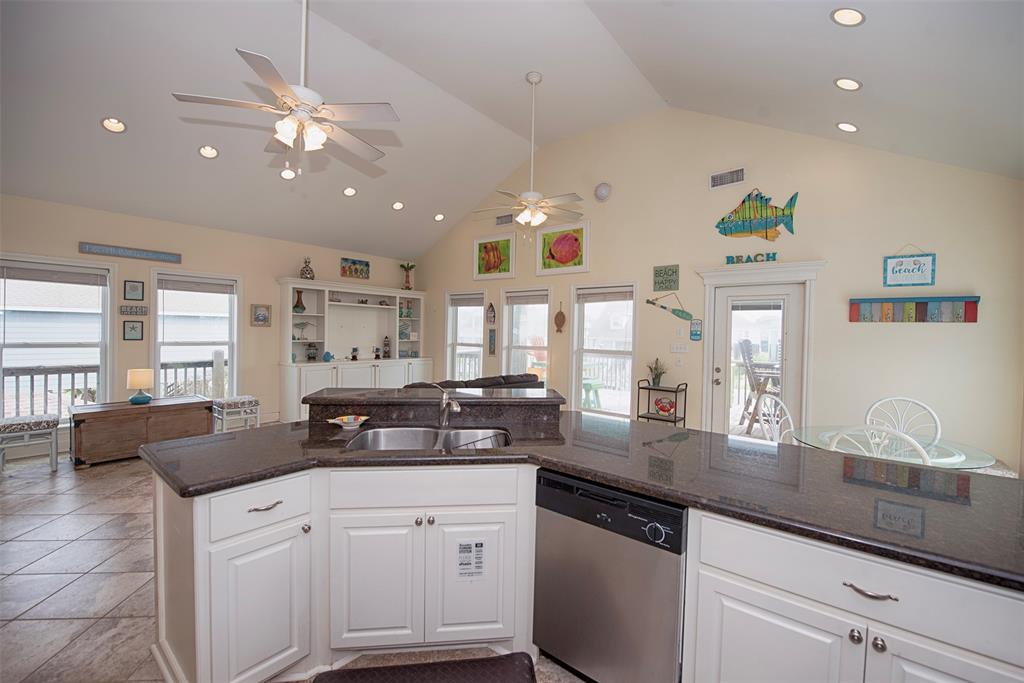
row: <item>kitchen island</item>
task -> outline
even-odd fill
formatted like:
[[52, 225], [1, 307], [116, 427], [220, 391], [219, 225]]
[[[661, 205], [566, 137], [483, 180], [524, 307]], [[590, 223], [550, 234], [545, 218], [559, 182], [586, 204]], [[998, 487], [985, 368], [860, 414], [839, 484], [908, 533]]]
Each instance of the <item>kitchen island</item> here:
[[[532, 652], [534, 481], [538, 466], [690, 508], [687, 545], [683, 680], [730, 680], [748, 674], [740, 660], [822, 680], [898, 680], [912, 670], [968, 680], [1024, 681], [1024, 488], [1020, 480], [886, 463], [813, 449], [562, 411], [558, 437], [519, 431], [512, 446], [496, 450], [348, 451], [349, 434], [331, 425], [294, 423], [149, 445], [140, 452], [157, 474], [158, 656], [170, 680], [298, 680], [374, 648], [457, 646], [472, 643]], [[483, 541], [486, 580], [465, 581], [448, 564], [466, 534]], [[750, 657], [728, 657], [739, 647]]]

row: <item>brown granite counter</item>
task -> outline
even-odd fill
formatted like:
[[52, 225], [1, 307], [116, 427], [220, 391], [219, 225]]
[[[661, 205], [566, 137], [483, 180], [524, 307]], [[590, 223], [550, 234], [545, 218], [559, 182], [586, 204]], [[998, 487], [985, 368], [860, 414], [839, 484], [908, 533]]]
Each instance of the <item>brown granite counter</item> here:
[[288, 424], [145, 445], [139, 453], [180, 496], [197, 496], [314, 467], [339, 467], [530, 463], [664, 501], [706, 510], [807, 537], [1024, 592], [1024, 482], [1017, 479], [898, 464], [797, 446], [754, 441], [745, 438], [563, 411], [557, 439], [546, 438], [547, 430], [526, 424], [511, 424], [515, 442], [506, 449], [455, 451], [348, 451], [345, 447], [350, 434], [330, 425]]

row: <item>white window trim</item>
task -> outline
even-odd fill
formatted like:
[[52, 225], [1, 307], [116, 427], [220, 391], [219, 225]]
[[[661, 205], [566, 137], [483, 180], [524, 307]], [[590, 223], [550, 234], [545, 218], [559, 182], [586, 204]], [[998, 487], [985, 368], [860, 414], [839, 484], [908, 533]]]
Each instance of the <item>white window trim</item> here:
[[242, 395], [238, 382], [238, 371], [241, 348], [241, 329], [239, 312], [242, 308], [243, 280], [241, 276], [207, 272], [176, 270], [156, 267], [151, 269], [151, 321], [150, 360], [154, 373], [154, 393], [159, 391], [160, 362], [158, 335], [159, 318], [158, 299], [158, 281], [160, 276], [218, 280], [229, 280], [235, 282], [235, 295], [230, 324], [233, 341], [195, 342], [167, 342], [164, 346], [229, 345], [229, 365], [227, 394]]
[[[110, 342], [117, 340], [116, 331], [117, 321], [114, 290], [118, 282], [117, 267], [116, 263], [94, 260], [43, 256], [23, 253], [3, 252], [3, 259], [30, 262], [36, 266], [49, 267], [56, 270], [63, 266], [71, 266], [106, 269], [109, 273], [106, 295], [101, 298], [101, 315], [106, 317], [106, 324], [101, 326], [100, 355], [101, 372], [103, 379], [100, 389], [97, 393], [97, 403], [109, 402], [114, 394], [111, 392], [114, 373], [114, 368], [117, 362], [116, 344]], [[66, 427], [66, 421], [61, 420], [60, 427]]]
[[487, 326], [486, 315], [486, 290], [463, 290], [461, 291], [445, 291], [445, 366], [444, 379], [451, 379], [455, 369], [455, 347], [460, 346], [466, 346], [476, 348], [478, 344], [468, 343], [458, 343], [454, 336], [451, 301], [453, 297], [468, 296], [481, 296], [484, 301], [482, 308], [484, 317], [483, 326], [484, 333], [479, 347], [481, 352], [481, 372], [483, 372], [484, 353]]
[[[514, 350], [544, 350], [548, 355], [548, 379], [544, 380], [549, 383], [550, 373], [550, 353], [551, 331], [552, 326], [550, 313], [551, 305], [551, 287], [525, 287], [525, 288], [501, 289], [502, 313], [502, 365], [501, 370], [502, 374], [511, 374], [511, 355]], [[525, 345], [515, 347], [512, 343], [512, 332], [511, 319], [507, 296], [518, 294], [543, 294], [546, 298], [546, 304], [548, 308], [547, 323], [547, 344], [543, 346], [531, 346]]]
[[701, 400], [701, 430], [711, 431], [712, 400], [704, 400], [708, 395], [707, 388], [711, 386], [714, 357], [713, 344], [707, 341], [708, 334], [713, 334], [716, 322], [716, 291], [718, 287], [751, 286], [770, 284], [798, 284], [804, 286], [804, 326], [802, 380], [801, 425], [811, 424], [811, 385], [814, 287], [818, 272], [827, 265], [827, 261], [818, 261], [761, 263], [742, 264], [726, 267], [718, 267], [696, 271], [705, 284], [705, 296], [704, 345]]
[[639, 287], [637, 281], [629, 282], [594, 283], [573, 285], [571, 291], [572, 328], [573, 332], [571, 358], [571, 398], [570, 405], [572, 410], [589, 413], [617, 417], [627, 417], [619, 413], [589, 409], [584, 412], [580, 404], [582, 372], [582, 358], [585, 352], [580, 346], [582, 331], [580, 324], [583, 318], [577, 314], [578, 304], [578, 291], [604, 287], [631, 287], [633, 294], [632, 338], [631, 342], [632, 352], [599, 350], [599, 354], [618, 355], [631, 358], [630, 380], [629, 418], [636, 419], [635, 410], [635, 387], [632, 380], [636, 375], [637, 327], [639, 312], [637, 307]]

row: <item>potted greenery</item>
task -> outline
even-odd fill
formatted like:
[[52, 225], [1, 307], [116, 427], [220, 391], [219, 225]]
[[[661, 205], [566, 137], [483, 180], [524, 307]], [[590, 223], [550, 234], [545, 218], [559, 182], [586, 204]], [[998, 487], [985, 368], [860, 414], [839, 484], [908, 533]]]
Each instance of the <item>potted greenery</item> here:
[[413, 288], [411, 280], [411, 271], [415, 269], [416, 265], [412, 262], [399, 264], [405, 273], [405, 280], [402, 289], [405, 290], [412, 290]]
[[650, 374], [650, 380], [653, 386], [660, 386], [662, 379], [667, 372], [667, 367], [661, 362], [659, 358], [657, 358], [652, 362], [647, 364], [647, 368]]

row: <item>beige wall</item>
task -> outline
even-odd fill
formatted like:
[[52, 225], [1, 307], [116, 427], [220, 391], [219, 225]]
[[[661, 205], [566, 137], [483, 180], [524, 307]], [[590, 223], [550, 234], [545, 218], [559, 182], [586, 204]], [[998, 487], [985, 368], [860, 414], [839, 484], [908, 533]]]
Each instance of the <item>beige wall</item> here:
[[[0, 197], [0, 252], [17, 253], [115, 263], [114, 307], [121, 305], [124, 279], [146, 281], [146, 300], [141, 303], [150, 307], [144, 341], [126, 342], [121, 340], [120, 322], [124, 317], [115, 315], [113, 354], [113, 399], [126, 399], [125, 379], [127, 368], [152, 367], [151, 346], [155, 308], [151, 283], [152, 269], [198, 272], [240, 278], [238, 392], [256, 395], [261, 399], [265, 419], [276, 419], [279, 409], [279, 369], [282, 315], [277, 277], [297, 277], [305, 256], [310, 256], [318, 279], [339, 280], [339, 260], [342, 255], [366, 258], [371, 261], [371, 280], [351, 282], [399, 288], [404, 276], [396, 260], [194, 226], [4, 195]], [[78, 255], [78, 241], [84, 241], [182, 253], [181, 266], [168, 266], [148, 261]], [[272, 304], [272, 328], [250, 328], [248, 321], [250, 303]]]
[[[942, 417], [944, 435], [988, 449], [1016, 469], [1020, 465], [1022, 401], [1021, 335], [1024, 286], [1019, 260], [1024, 250], [1021, 200], [1024, 182], [817, 138], [674, 109], [663, 109], [635, 120], [585, 133], [538, 150], [537, 188], [548, 193], [579, 192], [591, 224], [589, 274], [536, 277], [534, 245], [518, 240], [516, 279], [476, 282], [472, 279], [474, 238], [505, 231], [488, 220], [461, 222], [419, 260], [420, 288], [428, 290], [431, 318], [425, 352], [435, 358], [437, 375], [444, 373], [444, 292], [482, 289], [500, 311], [502, 288], [551, 286], [552, 314], [561, 302], [570, 318], [563, 334], [550, 333], [550, 384], [568, 394], [572, 319], [571, 288], [574, 284], [635, 281], [640, 299], [651, 296], [652, 265], [680, 263], [680, 294], [684, 307], [703, 319], [703, 282], [694, 270], [723, 265], [725, 255], [777, 251], [780, 261], [828, 260], [819, 276], [814, 314], [810, 420], [818, 424], [858, 422], [871, 401], [886, 395], [910, 395], [930, 403]], [[891, 325], [847, 323], [849, 297], [919, 294], [981, 294], [980, 321], [977, 325]], [[691, 426], [699, 426], [703, 342], [690, 344], [679, 369], [668, 349], [681, 322], [665, 312], [640, 304], [634, 377], [645, 377], [644, 364], [658, 355], [670, 365], [669, 382], [689, 382]], [[784, 234], [774, 245], [758, 238], [730, 239], [719, 236], [713, 225], [755, 186], [781, 204], [799, 190], [794, 236]], [[899, 252], [908, 242], [938, 254], [936, 287], [888, 291], [881, 286], [882, 256]], [[745, 165], [748, 181], [731, 189], [707, 190], [709, 172]], [[611, 199], [602, 205], [592, 199], [592, 188], [603, 180], [613, 184]], [[525, 166], [500, 186], [519, 191], [528, 184]], [[485, 375], [500, 372], [500, 354], [485, 359]], [[480, 206], [495, 204], [492, 196]]]

